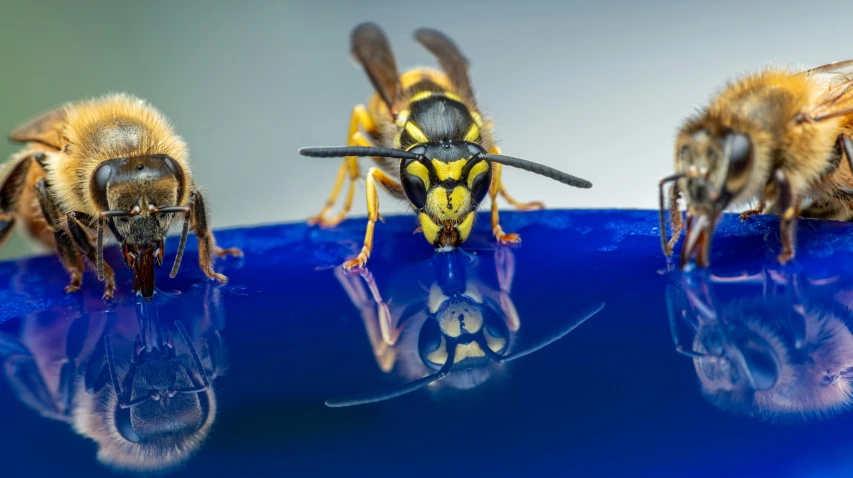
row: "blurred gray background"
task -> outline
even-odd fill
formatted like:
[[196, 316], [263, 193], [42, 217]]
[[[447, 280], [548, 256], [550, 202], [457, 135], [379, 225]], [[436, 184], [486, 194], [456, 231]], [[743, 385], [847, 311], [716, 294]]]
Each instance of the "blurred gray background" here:
[[[121, 90], [146, 98], [168, 115], [189, 143], [197, 182], [209, 190], [215, 227], [301, 220], [318, 212], [330, 189], [340, 160], [303, 158], [295, 153], [300, 145], [344, 145], [351, 109], [371, 94], [370, 82], [349, 57], [349, 34], [354, 25], [367, 20], [379, 23], [389, 36], [401, 69], [434, 62], [412, 39], [413, 29], [427, 25], [448, 32], [472, 62], [471, 73], [483, 109], [495, 121], [497, 138], [506, 153], [549, 164], [594, 182], [592, 190], [576, 190], [524, 172], [506, 171], [507, 190], [521, 200], [542, 199], [551, 207], [592, 208], [656, 208], [656, 181], [671, 171], [672, 140], [682, 119], [704, 103], [728, 78], [770, 63], [810, 66], [853, 57], [848, 1], [606, 1], [358, 1], [80, 1], [0, 1], [0, 131], [7, 132], [31, 116], [62, 103]], [[0, 251], [0, 258], [31, 252], [33, 248], [18, 236]], [[380, 199], [382, 212], [405, 211], [386, 195]], [[357, 191], [354, 215], [365, 215], [364, 186]], [[7, 158], [17, 146], [0, 141], [0, 157]]]

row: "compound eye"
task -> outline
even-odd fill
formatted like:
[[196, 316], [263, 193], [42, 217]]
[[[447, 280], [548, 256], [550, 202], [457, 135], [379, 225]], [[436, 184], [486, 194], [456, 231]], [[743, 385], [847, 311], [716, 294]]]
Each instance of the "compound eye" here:
[[753, 161], [753, 151], [750, 138], [746, 134], [732, 132], [727, 136], [725, 146], [725, 152], [728, 157], [728, 179], [734, 179], [739, 178], [748, 173]]
[[436, 365], [440, 366], [441, 364], [435, 364], [429, 360], [428, 356], [439, 349], [441, 345], [442, 339], [440, 328], [436, 320], [432, 319], [427, 319], [422, 326], [418, 339], [418, 351], [423, 363], [436, 369]]
[[407, 151], [414, 154], [423, 155], [424, 155], [426, 151], [426, 147], [422, 145], [420, 145], [412, 148]]
[[467, 147], [470, 154], [473, 155], [482, 154], [486, 152], [482, 147], [474, 143], [467, 143]]
[[114, 171], [113, 161], [109, 161], [103, 163], [96, 169], [91, 178], [90, 187], [90, 192], [95, 201], [97, 206], [102, 210], [108, 210], [109, 208], [107, 202], [107, 187]]
[[479, 174], [474, 178], [470, 188], [474, 204], [480, 204], [487, 194], [491, 181], [491, 166], [486, 171]]
[[423, 209], [426, 203], [426, 192], [429, 181], [429, 171], [419, 160], [405, 160], [401, 162], [401, 169], [400, 174], [402, 186], [407, 199], [419, 210]]

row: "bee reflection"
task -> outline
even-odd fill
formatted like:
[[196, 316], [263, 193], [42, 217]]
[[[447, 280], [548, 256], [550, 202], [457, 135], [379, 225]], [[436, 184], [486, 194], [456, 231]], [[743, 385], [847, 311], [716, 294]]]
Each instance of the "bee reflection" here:
[[336, 268], [336, 276], [360, 313], [379, 368], [387, 373], [395, 372], [408, 382], [388, 389], [338, 398], [325, 402], [330, 407], [351, 406], [381, 401], [407, 394], [433, 384], [432, 390], [450, 389], [471, 389], [483, 383], [506, 363], [534, 352], [560, 339], [604, 307], [602, 303], [594, 304], [547, 336], [522, 347], [517, 342], [521, 322], [510, 295], [515, 270], [514, 257], [510, 249], [501, 247], [495, 250], [493, 263], [490, 258], [472, 256], [460, 251], [437, 253], [429, 263], [395, 267], [387, 287], [381, 288], [371, 272], [365, 269], [355, 275]]
[[218, 290], [209, 286], [202, 296], [204, 313], [199, 317], [197, 302], [186, 296], [174, 301], [178, 311], [168, 307], [169, 317], [183, 317], [179, 320], [159, 318], [159, 302], [137, 304], [138, 310], [123, 303], [103, 311], [104, 303], [90, 304], [103, 310], [94, 310], [86, 305], [71, 319], [59, 312], [46, 321], [33, 316], [23, 319], [17, 337], [0, 332], [0, 358], [4, 358], [4, 375], [12, 390], [22, 403], [45, 417], [69, 423], [77, 433], [98, 443], [98, 460], [112, 468], [131, 471], [163, 471], [185, 462], [208, 435], [216, 414], [216, 399], [210, 383], [224, 371], [224, 346], [220, 333], [224, 323], [218, 304]]
[[[680, 275], [680, 287], [669, 286], [667, 293], [671, 331], [677, 351], [692, 358], [703, 393], [712, 404], [730, 412], [776, 421], [785, 421], [829, 416], [849, 407], [853, 401], [853, 338], [849, 326], [853, 317], [851, 306], [836, 298], [837, 284], [823, 288], [818, 280], [810, 283], [795, 277], [786, 277], [773, 271], [766, 271], [760, 274], [732, 279], [694, 274]], [[756, 284], [754, 293], [724, 302], [718, 300], [714, 293], [724, 288], [750, 289], [750, 283]], [[684, 339], [689, 330], [690, 342]], [[803, 297], [808, 289], [808, 301]]]

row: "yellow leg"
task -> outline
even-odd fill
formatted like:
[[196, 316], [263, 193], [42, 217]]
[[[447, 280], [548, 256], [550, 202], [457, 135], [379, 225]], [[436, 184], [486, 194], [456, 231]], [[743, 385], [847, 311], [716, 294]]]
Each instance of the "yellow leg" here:
[[366, 178], [366, 193], [368, 213], [368, 220], [363, 247], [360, 253], [356, 259], [348, 261], [343, 264], [344, 269], [349, 270], [356, 268], [360, 268], [364, 266], [370, 255], [373, 243], [373, 235], [375, 223], [379, 217], [379, 213], [378, 209], [379, 205], [376, 183], [377, 180], [385, 187], [394, 190], [398, 190], [402, 188], [396, 181], [376, 167], [371, 167]]
[[533, 201], [525, 203], [520, 202], [515, 199], [507, 193], [504, 185], [500, 184], [499, 188], [499, 192], [502, 197], [510, 204], [516, 208], [523, 211], [532, 210], [542, 209], [545, 207], [543, 202], [539, 201]]
[[497, 248], [495, 251], [495, 260], [499, 289], [498, 293], [500, 308], [503, 314], [504, 321], [510, 332], [517, 332], [520, 327], [520, 319], [511, 297], [511, 288], [514, 277], [515, 268], [514, 255], [510, 249], [506, 248]]
[[[351, 208], [356, 182], [360, 175], [357, 157], [346, 157], [343, 161], [337, 175], [334, 185], [327, 201], [320, 213], [308, 219], [310, 225], [318, 224], [322, 227], [333, 227], [343, 221]], [[377, 131], [376, 125], [363, 105], [357, 105], [353, 110], [347, 140], [347, 146], [372, 146], [361, 133], [360, 129], [372, 134]], [[342, 210], [334, 217], [327, 217], [337, 200], [344, 181], [347, 176], [349, 176], [348, 190]]]
[[[489, 191], [489, 195], [491, 200], [491, 219], [492, 231], [499, 243], [518, 243], [522, 240], [519, 235], [513, 233], [509, 234], [505, 234], [499, 222], [499, 217], [497, 201], [497, 197], [501, 188], [501, 178], [502, 164], [492, 163], [492, 180]], [[489, 150], [489, 154], [501, 154], [499, 147], [494, 147]]]

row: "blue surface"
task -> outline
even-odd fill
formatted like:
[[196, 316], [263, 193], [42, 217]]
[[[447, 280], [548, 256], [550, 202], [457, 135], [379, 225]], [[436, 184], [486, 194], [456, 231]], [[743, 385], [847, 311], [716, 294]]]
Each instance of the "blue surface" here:
[[[812, 324], [839, 318], [838, 344], [828, 349], [809, 344], [837, 367], [831, 387], [847, 385], [847, 317], [853, 304], [853, 225], [802, 220], [798, 232], [798, 258], [783, 268], [773, 262], [779, 250], [777, 219], [764, 215], [742, 224], [734, 217], [725, 217], [714, 239], [711, 272], [671, 273], [659, 249], [655, 211], [550, 211], [502, 215], [505, 230], [522, 233], [523, 246], [495, 251], [484, 215], [464, 249], [469, 267], [464, 274], [489, 290], [499, 289], [498, 265], [514, 260], [515, 270], [510, 296], [520, 319], [519, 333], [510, 335], [511, 350], [521, 350], [554, 332], [589, 307], [603, 301], [605, 308], [561, 339], [531, 355], [471, 375], [480, 385], [464, 391], [465, 380], [453, 382], [454, 373], [435, 385], [383, 403], [338, 409], [324, 407], [325, 399], [384, 388], [418, 377], [417, 354], [402, 336], [397, 346], [398, 367], [386, 374], [377, 366], [361, 314], [341, 284], [365, 284], [363, 276], [337, 276], [334, 267], [359, 251], [365, 220], [352, 220], [331, 231], [292, 225], [220, 231], [216, 236], [220, 245], [243, 247], [245, 258], [223, 260], [217, 268], [231, 278], [226, 286], [211, 286], [202, 276], [188, 251], [177, 279], [168, 279], [168, 266], [158, 270], [157, 283], [163, 290], [152, 303], [160, 317], [218, 324], [230, 357], [227, 373], [214, 381], [219, 411], [210, 436], [179, 473], [200, 476], [287, 476], [344, 474], [414, 476], [488, 476], [561, 474], [575, 476], [849, 476], [853, 467], [853, 416], [842, 411], [785, 413], [762, 406], [754, 396], [722, 403], [704, 395], [691, 358], [676, 354], [669, 322], [671, 310], [681, 343], [691, 350], [694, 332], [687, 325], [704, 303], [731, 329], [761, 322], [789, 349], [797, 332], [790, 311], [805, 310]], [[102, 286], [88, 273], [83, 294], [65, 295], [62, 290], [67, 278], [55, 257], [0, 263], [1, 330], [18, 337], [26, 324], [33, 340], [62, 344], [69, 321], [111, 314], [133, 323], [138, 312], [135, 298], [129, 295], [131, 273], [117, 266], [119, 291], [113, 305], [101, 301]], [[4, 434], [0, 463], [3, 476], [111, 475], [97, 460], [95, 443], [76, 435], [69, 425], [40, 417], [21, 403], [4, 381], [0, 381], [0, 421]], [[376, 245], [368, 268], [392, 314], [402, 305], [424, 301], [432, 284], [442, 281], [441, 260], [414, 230], [414, 217], [391, 217], [377, 227]], [[832, 403], [844, 409], [849, 403], [849, 394], [835, 394]], [[809, 394], [792, 386], [781, 394], [800, 399]], [[362, 311], [375, 311], [375, 303], [366, 302]], [[744, 319], [732, 310], [751, 310]], [[118, 264], [115, 250], [106, 259]], [[790, 365], [802, 374], [803, 363]]]

